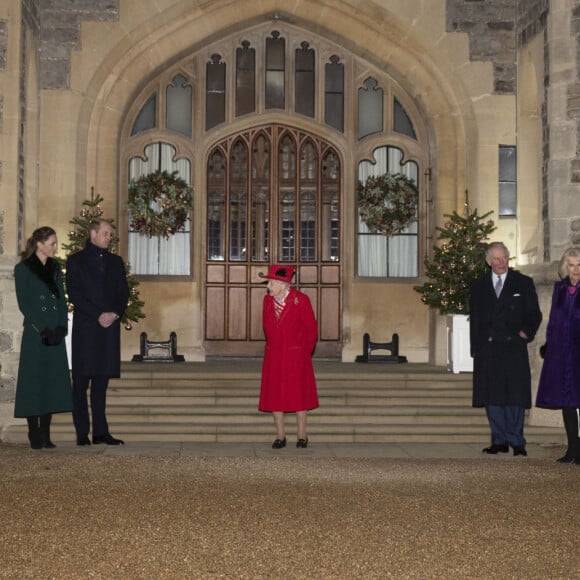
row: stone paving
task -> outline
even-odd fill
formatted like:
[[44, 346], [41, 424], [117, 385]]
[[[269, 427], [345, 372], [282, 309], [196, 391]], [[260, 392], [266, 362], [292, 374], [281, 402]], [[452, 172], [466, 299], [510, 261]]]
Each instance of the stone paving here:
[[366, 578], [580, 578], [577, 515], [580, 511], [580, 467], [555, 463], [563, 448], [529, 447], [529, 457], [482, 455], [480, 445], [345, 445], [315, 444], [303, 451], [291, 446], [275, 452], [266, 444], [148, 444], [127, 442], [126, 446], [81, 448], [71, 443], [59, 443], [56, 450], [33, 451], [27, 445], [0, 444], [0, 578], [109, 579], [270, 578], [281, 579]]

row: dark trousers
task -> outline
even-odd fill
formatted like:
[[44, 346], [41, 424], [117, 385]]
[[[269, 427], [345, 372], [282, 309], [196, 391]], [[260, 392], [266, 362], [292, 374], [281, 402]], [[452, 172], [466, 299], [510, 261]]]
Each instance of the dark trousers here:
[[574, 408], [563, 408], [562, 410], [564, 425], [566, 431], [568, 447], [566, 454], [566, 456], [572, 457], [580, 459], [580, 444], [579, 421], [579, 410]]
[[87, 392], [90, 383], [91, 388], [90, 397], [92, 420], [92, 433], [94, 437], [106, 435], [109, 431], [105, 413], [106, 401], [106, 394], [109, 378], [106, 376], [96, 376], [92, 377], [84, 376], [75, 376], [73, 373], [73, 420], [77, 437], [87, 437], [90, 429], [90, 421], [88, 409]]
[[487, 405], [486, 410], [492, 434], [492, 444], [499, 445], [509, 444], [513, 447], [523, 447], [526, 443], [523, 433], [524, 426], [525, 408], [516, 406], [507, 406]]

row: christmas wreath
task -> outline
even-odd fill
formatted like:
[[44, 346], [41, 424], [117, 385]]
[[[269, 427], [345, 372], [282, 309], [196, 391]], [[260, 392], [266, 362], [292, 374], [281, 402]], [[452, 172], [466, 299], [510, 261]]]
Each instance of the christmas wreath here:
[[369, 176], [364, 183], [359, 181], [357, 192], [360, 218], [367, 226], [372, 233], [379, 233], [386, 236], [393, 236], [402, 232], [416, 217], [417, 213], [418, 191], [413, 181], [401, 174], [386, 173], [379, 176]]
[[157, 171], [129, 182], [128, 207], [130, 215], [130, 228], [142, 235], [152, 236], [163, 236], [167, 238], [179, 231], [183, 230], [193, 205], [193, 190], [185, 181], [177, 176], [177, 170], [171, 174], [166, 171]]

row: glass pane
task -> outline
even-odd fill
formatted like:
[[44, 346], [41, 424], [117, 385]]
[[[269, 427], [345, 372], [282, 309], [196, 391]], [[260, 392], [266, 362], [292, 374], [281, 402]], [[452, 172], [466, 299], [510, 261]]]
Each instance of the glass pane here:
[[517, 184], [513, 182], [505, 182], [503, 183], [499, 183], [499, 216], [517, 216]]
[[317, 152], [312, 142], [307, 142], [301, 147], [300, 162], [300, 256], [302, 261], [313, 261], [317, 259], [316, 245], [317, 223], [318, 174], [318, 159]]
[[241, 141], [237, 141], [231, 151], [230, 173], [229, 220], [229, 259], [234, 260], [243, 261], [247, 259], [247, 237], [247, 198], [248, 176], [248, 152], [246, 144]]
[[280, 230], [280, 261], [295, 261], [295, 195], [292, 193], [288, 193], [280, 198], [280, 221], [281, 225]]
[[284, 94], [285, 88], [284, 71], [267, 71], [266, 76], [266, 109], [271, 109], [276, 108], [281, 109], [285, 109], [285, 101]]
[[266, 39], [266, 70], [265, 101], [266, 109], [275, 108], [285, 109], [285, 39], [279, 37], [279, 31], [272, 31], [272, 37]]
[[242, 41], [242, 48], [236, 49], [236, 116], [244, 115], [255, 111], [255, 49], [249, 47], [250, 43], [247, 41]]
[[301, 48], [296, 50], [295, 55], [295, 108], [297, 113], [310, 117], [314, 117], [315, 97], [315, 53], [313, 49], [308, 48], [309, 44], [302, 41]]
[[415, 132], [411, 121], [407, 113], [403, 107], [395, 97], [394, 102], [394, 112], [393, 126], [395, 131], [406, 135], [416, 140]]
[[373, 78], [369, 78], [364, 82], [365, 88], [359, 88], [358, 93], [358, 138], [360, 139], [368, 135], [379, 132], [383, 130], [383, 90], [377, 87], [377, 81]]
[[325, 123], [342, 132], [344, 131], [344, 65], [339, 62], [339, 56], [333, 55], [330, 59], [330, 63], [325, 64]]
[[220, 62], [221, 58], [220, 54], [212, 54], [211, 61], [206, 64], [206, 130], [211, 128], [225, 121], [225, 99], [226, 77], [226, 64]]
[[208, 260], [225, 260], [225, 234], [224, 230], [225, 224], [225, 158], [220, 150], [215, 150], [210, 157], [208, 164], [208, 211], [207, 225], [208, 237], [207, 243], [208, 253]]
[[295, 213], [296, 209], [296, 149], [294, 140], [287, 134], [281, 141], [279, 147], [279, 176], [280, 180], [279, 184], [280, 200], [280, 237], [279, 243], [280, 251], [280, 259], [283, 261], [294, 261], [295, 257], [296, 217]]
[[322, 236], [322, 259], [329, 261], [338, 261], [339, 257], [339, 236], [340, 232], [339, 225], [339, 198], [340, 176], [340, 166], [338, 156], [334, 151], [331, 151], [324, 156], [322, 171], [322, 214], [321, 218]]
[[155, 128], [156, 124], [156, 93], [153, 93], [143, 106], [134, 123], [131, 133], [133, 136], [139, 132]]
[[300, 208], [300, 259], [303, 261], [316, 261], [316, 211], [317, 207], [316, 200], [316, 192], [303, 192], [301, 193]]
[[506, 181], [517, 182], [517, 170], [516, 147], [510, 146], [499, 146], [499, 181]]
[[252, 155], [252, 261], [268, 261], [269, 225], [270, 191], [270, 142], [265, 136], [260, 134], [254, 141]]
[[168, 129], [176, 131], [190, 137], [192, 133], [192, 87], [186, 84], [187, 80], [181, 75], [177, 75], [173, 80], [173, 85], [168, 86], [166, 92], [166, 98], [167, 102], [166, 109], [166, 125]]

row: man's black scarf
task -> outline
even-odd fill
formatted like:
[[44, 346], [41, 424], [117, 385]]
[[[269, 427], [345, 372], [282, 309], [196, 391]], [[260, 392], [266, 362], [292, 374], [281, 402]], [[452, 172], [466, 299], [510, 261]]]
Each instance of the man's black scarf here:
[[58, 299], [60, 295], [57, 282], [60, 272], [60, 267], [57, 261], [52, 258], [47, 258], [46, 264], [43, 265], [34, 252], [30, 257], [26, 258], [23, 262], [26, 267], [39, 279], [47, 286], [51, 293]]

